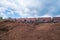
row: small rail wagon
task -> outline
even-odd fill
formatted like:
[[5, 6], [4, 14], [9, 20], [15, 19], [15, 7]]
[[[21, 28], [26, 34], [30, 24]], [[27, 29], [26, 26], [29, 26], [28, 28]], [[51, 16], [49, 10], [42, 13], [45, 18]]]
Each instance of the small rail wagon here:
[[52, 19], [54, 23], [60, 22], [60, 17], [53, 17], [53, 19]]

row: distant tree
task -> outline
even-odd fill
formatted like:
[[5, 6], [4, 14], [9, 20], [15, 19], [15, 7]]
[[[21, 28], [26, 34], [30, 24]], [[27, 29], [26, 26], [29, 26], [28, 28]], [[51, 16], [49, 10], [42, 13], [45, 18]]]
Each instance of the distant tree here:
[[0, 21], [1, 20], [4, 18], [0, 17]]
[[10, 17], [8, 17], [8, 19], [13, 19]]

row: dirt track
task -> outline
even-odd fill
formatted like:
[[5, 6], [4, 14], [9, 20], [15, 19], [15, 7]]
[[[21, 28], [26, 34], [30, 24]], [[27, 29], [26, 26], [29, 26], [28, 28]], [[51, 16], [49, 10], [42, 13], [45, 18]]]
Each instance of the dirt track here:
[[[11, 22], [6, 23], [2, 22], [4, 23], [0, 23], [0, 30], [1, 28], [0, 33], [0, 40], [60, 40], [60, 23], [44, 23], [36, 24], [32, 24], [18, 23], [9, 23]], [[3, 29], [5, 30], [2, 30]]]

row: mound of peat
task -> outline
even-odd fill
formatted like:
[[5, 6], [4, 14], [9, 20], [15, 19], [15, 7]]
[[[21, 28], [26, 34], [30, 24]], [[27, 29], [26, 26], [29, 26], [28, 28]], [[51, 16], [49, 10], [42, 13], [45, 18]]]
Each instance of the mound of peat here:
[[21, 23], [14, 22], [16, 23], [11, 22], [7, 23], [8, 22], [4, 22], [2, 23], [1, 21], [0, 26], [0, 40], [60, 40], [60, 23], [41, 23], [36, 25], [35, 23], [31, 24]]

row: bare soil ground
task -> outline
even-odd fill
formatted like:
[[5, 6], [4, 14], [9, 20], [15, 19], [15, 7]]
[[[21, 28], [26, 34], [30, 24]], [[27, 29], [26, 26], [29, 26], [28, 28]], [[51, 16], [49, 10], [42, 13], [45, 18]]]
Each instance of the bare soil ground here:
[[2, 22], [4, 21], [0, 22], [0, 40], [60, 40], [60, 23], [43, 23], [37, 24], [33, 23], [33, 24], [24, 23], [10, 22]]

